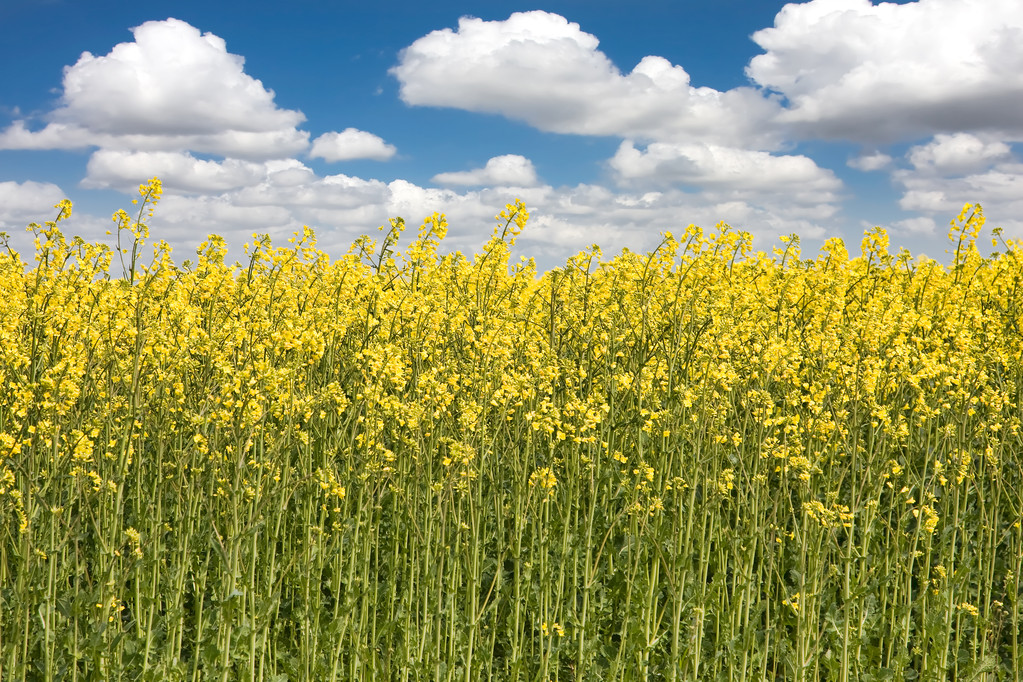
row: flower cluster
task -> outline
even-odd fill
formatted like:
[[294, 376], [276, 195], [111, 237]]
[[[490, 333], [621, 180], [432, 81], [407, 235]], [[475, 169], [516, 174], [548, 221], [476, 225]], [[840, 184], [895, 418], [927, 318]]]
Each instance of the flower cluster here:
[[808, 259], [793, 236], [769, 253], [754, 250], [751, 235], [720, 224], [713, 231], [691, 226], [645, 255], [627, 251], [609, 259], [595, 246], [546, 274], [510, 254], [530, 215], [520, 200], [507, 205], [479, 254], [442, 253], [447, 221], [434, 213], [410, 239], [400, 218], [333, 259], [306, 228], [282, 248], [255, 234], [242, 262], [228, 263], [225, 240], [210, 235], [192, 263], [176, 264], [166, 243], [149, 244], [149, 222], [162, 185], [155, 179], [139, 187], [138, 213], [117, 212], [117, 249], [65, 238], [58, 224], [72, 213], [68, 201], [36, 233], [34, 267], [10, 251], [0, 257], [0, 572], [11, 591], [0, 611], [0, 662], [13, 675], [118, 677], [122, 668], [157, 678], [234, 678], [246, 671], [283, 679], [494, 678], [653, 679], [671, 669], [684, 679], [739, 677], [782, 679], [920, 675], [940, 680], [999, 658], [1004, 669], [1018, 669], [1019, 571], [1022, 531], [1023, 248], [1009, 239], [987, 257], [977, 247], [984, 214], [969, 204], [951, 226], [952, 263], [891, 254], [884, 230], [870, 230], [855, 257], [836, 239]]

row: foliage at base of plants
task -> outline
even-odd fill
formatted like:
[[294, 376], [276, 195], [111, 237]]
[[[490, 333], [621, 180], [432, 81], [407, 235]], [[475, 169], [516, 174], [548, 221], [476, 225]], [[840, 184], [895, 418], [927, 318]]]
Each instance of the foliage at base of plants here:
[[752, 250], [750, 235], [720, 225], [712, 233], [693, 226], [646, 254], [624, 252], [607, 261], [595, 246], [546, 274], [508, 255], [529, 214], [519, 201], [509, 205], [478, 255], [439, 254], [447, 223], [436, 213], [399, 249], [404, 223], [394, 219], [380, 241], [364, 237], [335, 261], [319, 250], [308, 229], [282, 248], [256, 236], [241, 264], [227, 264], [224, 240], [210, 236], [193, 264], [176, 265], [162, 241], [143, 259], [148, 230], [143, 218], [161, 194], [156, 179], [142, 187], [138, 218], [117, 213], [118, 250], [64, 238], [57, 224], [72, 208], [62, 201], [58, 219], [38, 227], [34, 268], [8, 250], [0, 263], [0, 679], [15, 680], [752, 680], [1017, 679], [1022, 668], [1020, 578], [1023, 569], [1021, 387], [1023, 250], [1012, 240], [989, 258], [977, 252], [981, 208], [968, 206], [952, 225], [952, 264], [890, 254], [883, 230], [868, 232], [858, 258], [830, 239], [816, 258], [804, 259], [793, 236], [769, 254]]

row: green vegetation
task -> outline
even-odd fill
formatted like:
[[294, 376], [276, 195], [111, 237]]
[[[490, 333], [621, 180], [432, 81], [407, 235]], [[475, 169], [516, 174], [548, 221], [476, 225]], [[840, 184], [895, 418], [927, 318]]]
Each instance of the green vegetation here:
[[[149, 231], [141, 217], [161, 191], [157, 181], [142, 186], [139, 216], [118, 213], [119, 235], [131, 240], [120, 253], [62, 237], [56, 221], [39, 228], [34, 269], [12, 254], [0, 256], [0, 676], [7, 680], [753, 680], [1019, 679], [1023, 492], [1021, 246], [983, 259], [975, 247], [983, 215], [969, 206], [953, 225], [954, 262], [949, 266], [889, 254], [883, 231], [870, 232], [856, 259], [835, 239], [815, 259], [803, 259], [794, 237], [770, 254], [752, 252], [749, 235], [721, 226], [711, 235], [693, 226], [648, 254], [624, 253], [606, 262], [595, 247], [540, 277], [528, 262], [509, 264], [509, 248], [529, 217], [521, 203], [509, 204], [479, 255], [437, 255], [445, 220], [436, 214], [399, 250], [400, 219], [378, 243], [366, 237], [332, 262], [307, 231], [285, 249], [257, 237], [242, 265], [227, 266], [223, 241], [211, 236], [194, 265], [176, 265], [160, 242], [147, 265], [138, 258]], [[110, 274], [116, 256], [123, 257], [122, 276]]]

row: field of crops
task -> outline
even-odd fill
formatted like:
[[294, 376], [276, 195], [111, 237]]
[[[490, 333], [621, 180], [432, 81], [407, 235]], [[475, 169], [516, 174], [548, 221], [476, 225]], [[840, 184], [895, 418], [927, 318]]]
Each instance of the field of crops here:
[[859, 256], [834, 239], [808, 260], [792, 236], [771, 253], [753, 252], [749, 235], [721, 225], [712, 233], [692, 226], [647, 254], [625, 252], [608, 260], [594, 247], [546, 274], [508, 255], [529, 214], [519, 201], [503, 210], [492, 237], [474, 257], [438, 254], [447, 224], [435, 214], [412, 236], [399, 220], [332, 260], [306, 231], [285, 248], [255, 237], [240, 265], [226, 264], [224, 240], [210, 236], [193, 263], [176, 264], [164, 244], [148, 245], [147, 217], [161, 190], [156, 180], [140, 187], [139, 215], [115, 214], [120, 250], [64, 238], [57, 224], [72, 208], [63, 201], [58, 220], [37, 227], [36, 263], [0, 254], [0, 679], [9, 680], [743, 680], [1020, 679], [1021, 650], [1023, 323], [1023, 247], [996, 239], [999, 253], [983, 258], [976, 245], [984, 217], [969, 205], [951, 226], [948, 265], [888, 252], [883, 230], [867, 233]]

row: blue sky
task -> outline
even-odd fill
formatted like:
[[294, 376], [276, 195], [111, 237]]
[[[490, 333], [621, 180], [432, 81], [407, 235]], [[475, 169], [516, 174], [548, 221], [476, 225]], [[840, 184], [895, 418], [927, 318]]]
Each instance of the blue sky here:
[[0, 227], [27, 259], [26, 223], [51, 219], [55, 201], [70, 197], [77, 207], [66, 231], [102, 241], [113, 211], [128, 206], [134, 187], [155, 174], [165, 182], [165, 195], [151, 228], [185, 259], [209, 232], [223, 235], [236, 258], [253, 232], [268, 233], [281, 243], [304, 224], [315, 228], [323, 248], [336, 255], [394, 215], [415, 224], [434, 211], [445, 212], [451, 225], [447, 248], [475, 252], [488, 236], [496, 213], [515, 197], [526, 201], [534, 216], [518, 247], [547, 268], [595, 242], [608, 253], [654, 247], [661, 232], [723, 221], [754, 234], [758, 248], [768, 249], [780, 234], [799, 233], [808, 256], [832, 235], [842, 237], [854, 254], [865, 229], [877, 224], [889, 229], [893, 245], [944, 260], [948, 222], [966, 202], [981, 202], [991, 225], [1023, 238], [1023, 5], [1016, 0], [927, 0], [876, 4], [866, 0], [817, 0], [789, 4], [767, 0], [666, 1], [555, 0], [541, 4], [440, 2], [176, 2], [170, 11], [141, 3], [2, 0], [0, 15]]

